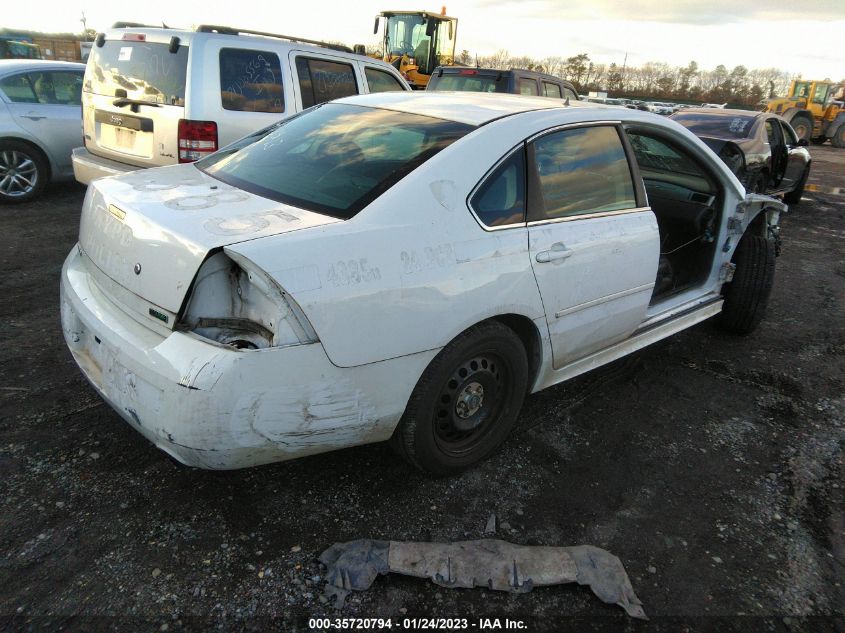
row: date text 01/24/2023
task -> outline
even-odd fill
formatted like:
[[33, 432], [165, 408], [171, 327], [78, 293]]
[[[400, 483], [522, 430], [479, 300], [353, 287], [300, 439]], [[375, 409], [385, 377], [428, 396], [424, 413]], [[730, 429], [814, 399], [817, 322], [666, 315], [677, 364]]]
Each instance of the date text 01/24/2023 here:
[[377, 630], [392, 629], [416, 631], [427, 630], [454, 630], [458, 629], [471, 630], [528, 630], [525, 622], [519, 619], [481, 618], [472, 621], [466, 618], [406, 618], [393, 620], [389, 618], [310, 618], [308, 624], [310, 630]]

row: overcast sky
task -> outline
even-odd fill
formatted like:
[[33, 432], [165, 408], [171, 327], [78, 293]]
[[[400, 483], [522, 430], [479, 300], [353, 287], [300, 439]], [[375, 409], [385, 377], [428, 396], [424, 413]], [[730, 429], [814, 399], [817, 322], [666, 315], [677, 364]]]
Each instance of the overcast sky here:
[[[693, 60], [706, 70], [722, 63], [730, 69], [740, 64], [750, 68], [776, 67], [809, 78], [845, 79], [845, 0], [451, 0], [447, 4], [448, 14], [459, 19], [457, 47], [485, 56], [503, 48], [515, 55], [568, 57], [586, 51], [595, 62], [622, 64], [627, 51], [629, 64], [638, 65], [650, 60], [682, 66]], [[192, 0], [149, 0], [116, 2], [112, 0], [38, 0], [27, 2], [9, 0], [0, 13], [2, 27], [49, 31], [80, 31], [83, 9], [90, 27], [101, 31], [118, 20], [185, 26], [202, 23], [227, 25], [311, 38], [337, 40], [350, 44], [373, 42], [373, 18], [381, 9], [440, 10], [431, 0], [313, 0], [309, 2], [246, 0], [203, 2]]]

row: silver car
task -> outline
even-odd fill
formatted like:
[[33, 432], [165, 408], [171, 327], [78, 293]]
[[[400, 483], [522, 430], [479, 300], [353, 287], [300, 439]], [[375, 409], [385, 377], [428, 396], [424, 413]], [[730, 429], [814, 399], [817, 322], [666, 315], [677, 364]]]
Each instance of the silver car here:
[[81, 136], [81, 95], [85, 65], [79, 63], [43, 60], [0, 60], [0, 204], [20, 203], [37, 197], [49, 181], [69, 180], [73, 178], [71, 150], [79, 144]]

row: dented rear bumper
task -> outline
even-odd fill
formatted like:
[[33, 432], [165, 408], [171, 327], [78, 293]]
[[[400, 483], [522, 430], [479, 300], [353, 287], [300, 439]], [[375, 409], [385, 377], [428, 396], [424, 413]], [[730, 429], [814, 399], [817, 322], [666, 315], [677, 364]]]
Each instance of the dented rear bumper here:
[[130, 425], [158, 447], [186, 465], [212, 469], [234, 469], [293, 458], [390, 438], [415, 381], [409, 378], [427, 364], [433, 354], [421, 354], [353, 369], [340, 369], [331, 364], [320, 343], [281, 348], [241, 351], [208, 342], [190, 333], [172, 332], [165, 336], [134, 320], [103, 294], [86, 268], [76, 247], [64, 263], [61, 285], [61, 315], [64, 337], [72, 355], [93, 387]]

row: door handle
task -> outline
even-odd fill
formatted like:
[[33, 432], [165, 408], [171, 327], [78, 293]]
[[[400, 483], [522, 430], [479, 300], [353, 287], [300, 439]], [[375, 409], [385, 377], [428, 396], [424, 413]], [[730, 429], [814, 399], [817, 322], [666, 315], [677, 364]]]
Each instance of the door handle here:
[[44, 115], [38, 115], [34, 113], [28, 113], [30, 114], [22, 115], [22, 118], [26, 118], [35, 121], [40, 120], [46, 118], [46, 116]]
[[550, 249], [545, 251], [541, 251], [536, 254], [536, 261], [539, 263], [546, 263], [554, 261], [566, 259], [572, 255], [572, 250], [567, 248], [563, 243], [559, 242], [552, 245]]

